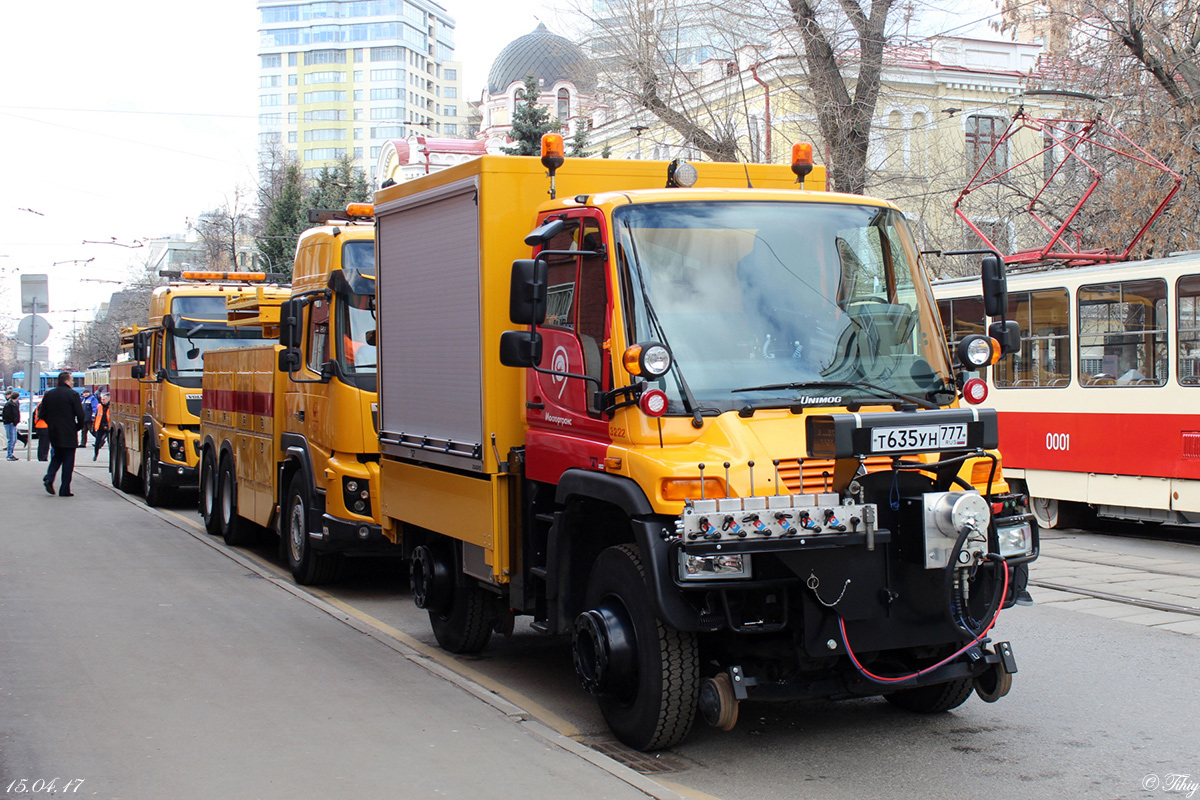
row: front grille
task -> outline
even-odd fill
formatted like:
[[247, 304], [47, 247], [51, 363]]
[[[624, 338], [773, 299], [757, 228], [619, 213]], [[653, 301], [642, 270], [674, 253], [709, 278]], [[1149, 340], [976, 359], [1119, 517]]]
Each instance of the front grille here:
[[[779, 459], [779, 479], [791, 493], [817, 493], [826, 491], [828, 486], [832, 485], [835, 461], [831, 459], [805, 458], [802, 480], [800, 475], [799, 458]], [[887, 456], [866, 457], [864, 464], [868, 473], [881, 471], [891, 468], [891, 457]]]
[[199, 417], [201, 413], [202, 402], [202, 398], [199, 397], [195, 398], [186, 398], [186, 407], [189, 413], [195, 416]]

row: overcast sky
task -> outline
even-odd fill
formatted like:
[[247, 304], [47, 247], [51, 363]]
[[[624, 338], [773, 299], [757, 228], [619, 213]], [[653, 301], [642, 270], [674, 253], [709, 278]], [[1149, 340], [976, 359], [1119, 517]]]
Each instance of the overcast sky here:
[[[62, 358], [73, 321], [86, 321], [119, 284], [98, 281], [128, 279], [131, 267], [144, 261], [146, 250], [127, 246], [148, 238], [185, 233], [189, 221], [233, 198], [235, 190], [253, 193], [258, 109], [257, 11], [253, 0], [125, 0], [115, 4], [87, 0], [59, 0], [53, 4], [5, 3], [6, 42], [0, 50], [0, 73], [6, 76], [0, 103], [0, 151], [4, 163], [0, 189], [0, 326], [19, 319], [19, 272], [49, 274], [53, 361]], [[493, 60], [503, 46], [543, 21], [556, 32], [566, 28], [550, 4], [535, 0], [440, 0], [456, 20], [456, 56], [463, 64], [466, 97], [477, 100]]]

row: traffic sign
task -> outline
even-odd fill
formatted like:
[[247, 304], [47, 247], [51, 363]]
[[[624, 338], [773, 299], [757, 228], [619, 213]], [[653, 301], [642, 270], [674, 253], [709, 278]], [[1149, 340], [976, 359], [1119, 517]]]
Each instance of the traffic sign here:
[[44, 274], [21, 274], [21, 293], [22, 313], [31, 314], [49, 311], [48, 292], [48, 276]]
[[[26, 366], [31, 356], [29, 343], [15, 343], [17, 361], [22, 367]], [[39, 361], [49, 361], [49, 350], [48, 346], [39, 345], [33, 348], [32, 357]]]
[[16, 341], [25, 344], [37, 344], [43, 344], [47, 339], [52, 326], [48, 322], [45, 318], [40, 315], [31, 314], [21, 319], [18, 324]]

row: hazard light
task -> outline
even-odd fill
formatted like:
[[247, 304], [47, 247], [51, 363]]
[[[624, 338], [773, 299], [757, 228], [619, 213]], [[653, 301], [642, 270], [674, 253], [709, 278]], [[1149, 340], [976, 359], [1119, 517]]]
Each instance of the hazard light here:
[[565, 158], [564, 138], [559, 134], [549, 133], [542, 136], [541, 143], [541, 160], [546, 169], [556, 169], [564, 164]]
[[797, 182], [799, 183], [813, 170], [813, 152], [811, 143], [803, 142], [798, 142], [793, 145], [792, 150], [792, 158], [791, 169], [797, 176]]
[[346, 213], [348, 217], [374, 217], [374, 208], [372, 203], [349, 203], [346, 208]]
[[210, 271], [182, 271], [179, 276], [184, 280], [203, 281], [242, 281], [249, 282], [266, 280], [266, 274], [262, 272], [232, 272]]

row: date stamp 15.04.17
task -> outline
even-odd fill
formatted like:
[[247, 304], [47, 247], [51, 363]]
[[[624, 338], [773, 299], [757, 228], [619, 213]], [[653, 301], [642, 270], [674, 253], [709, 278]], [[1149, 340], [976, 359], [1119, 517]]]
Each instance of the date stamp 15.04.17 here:
[[48, 780], [44, 779], [37, 779], [33, 780], [22, 778], [11, 781], [6, 788], [6, 792], [11, 795], [32, 794], [50, 794], [54, 793], [71, 794], [77, 793], [84, 782], [82, 778], [64, 780], [57, 777]]

